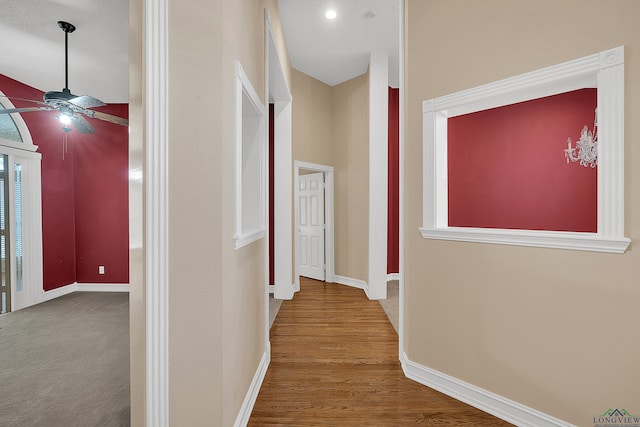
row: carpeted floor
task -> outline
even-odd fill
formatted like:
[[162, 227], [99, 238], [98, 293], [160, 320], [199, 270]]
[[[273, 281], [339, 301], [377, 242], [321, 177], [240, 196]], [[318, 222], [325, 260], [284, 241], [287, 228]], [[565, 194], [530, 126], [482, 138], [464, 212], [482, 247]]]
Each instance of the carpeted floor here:
[[128, 293], [103, 293], [77, 292], [0, 317], [0, 426], [45, 426], [49, 427], [90, 426], [130, 426], [129, 360], [129, 332]]

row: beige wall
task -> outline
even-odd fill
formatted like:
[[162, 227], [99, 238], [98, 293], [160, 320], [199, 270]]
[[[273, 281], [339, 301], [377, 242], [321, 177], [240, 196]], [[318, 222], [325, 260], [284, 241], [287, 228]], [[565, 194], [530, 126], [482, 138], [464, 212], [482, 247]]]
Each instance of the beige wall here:
[[[265, 349], [265, 292], [264, 241], [260, 240], [235, 251], [233, 242], [235, 157], [234, 110], [228, 106], [234, 103], [234, 60], [239, 60], [259, 97], [264, 97], [264, 6], [269, 5], [276, 43], [283, 42], [276, 0], [243, 0], [231, 2], [206, 2], [190, 0], [186, 2], [169, 1], [169, 90], [170, 112], [169, 135], [169, 324], [169, 412], [171, 425], [233, 425]], [[144, 281], [144, 249], [131, 248], [131, 339], [132, 425], [145, 425], [145, 286], [155, 286]], [[131, 80], [130, 99], [132, 160], [140, 165], [143, 145], [143, 87], [144, 65], [143, 43], [144, 23], [143, 2], [138, 0], [131, 3]], [[287, 47], [279, 46], [284, 52], [285, 70], [288, 75]]]
[[292, 118], [293, 158], [295, 160], [325, 165], [334, 166], [333, 123], [334, 119], [333, 108], [333, 94], [334, 88], [320, 81], [297, 70], [291, 69], [292, 81]]
[[368, 224], [369, 188], [368, 184], [369, 168], [369, 137], [368, 133], [369, 99], [368, 73], [333, 87], [333, 125], [335, 200], [335, 274], [365, 281], [368, 281]]
[[[264, 352], [265, 330], [265, 238], [237, 250], [234, 249], [233, 241], [235, 220], [235, 198], [234, 183], [235, 171], [235, 112], [229, 108], [224, 108], [222, 114], [223, 125], [222, 168], [222, 256], [223, 276], [220, 284], [222, 292], [222, 352], [223, 398], [222, 402], [223, 416], [223, 425], [233, 425]], [[244, 0], [223, 3], [224, 15], [223, 88], [221, 104], [235, 96], [234, 61], [238, 59], [263, 104], [265, 91], [264, 74], [264, 5], [261, 1]]]
[[169, 247], [168, 262], [169, 340], [169, 415], [171, 425], [221, 424], [223, 408], [223, 332], [222, 321], [224, 276], [222, 267], [223, 239], [223, 165], [230, 160], [222, 154], [224, 133], [221, 85], [225, 72], [220, 53], [224, 46], [220, 30], [225, 22], [224, 2], [191, 1], [185, 2], [169, 1], [169, 100], [170, 104], [168, 185], [169, 189]]
[[640, 5], [636, 0], [596, 1], [581, 0], [521, 2], [508, 0], [466, 1], [407, 0], [407, 22], [405, 194], [405, 298], [406, 350], [410, 359], [576, 425], [592, 425], [592, 418], [613, 407], [624, 408], [633, 414], [640, 414], [640, 345], [639, 276], [640, 254], [631, 248], [623, 255], [427, 240], [420, 237], [422, 192], [421, 101], [577, 58], [625, 44], [626, 89], [625, 176], [626, 235], [635, 242], [640, 236], [640, 187], [632, 185], [640, 181], [640, 150], [633, 149], [640, 137], [640, 37], [637, 24]]

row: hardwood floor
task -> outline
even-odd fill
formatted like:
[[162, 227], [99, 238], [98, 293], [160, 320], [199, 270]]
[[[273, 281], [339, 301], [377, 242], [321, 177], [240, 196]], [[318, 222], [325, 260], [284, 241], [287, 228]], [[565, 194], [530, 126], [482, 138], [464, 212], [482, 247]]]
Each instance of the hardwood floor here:
[[361, 290], [302, 278], [300, 292], [290, 301], [284, 301], [271, 330], [271, 362], [248, 425], [253, 426], [394, 426], [417, 425], [457, 426], [502, 426], [510, 424], [406, 378], [398, 361], [398, 337], [378, 302], [368, 300]]

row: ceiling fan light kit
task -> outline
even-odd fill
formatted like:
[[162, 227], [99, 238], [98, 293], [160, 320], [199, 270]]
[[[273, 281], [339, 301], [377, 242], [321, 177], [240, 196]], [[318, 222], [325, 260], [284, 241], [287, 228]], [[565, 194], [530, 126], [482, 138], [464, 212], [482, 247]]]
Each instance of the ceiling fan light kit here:
[[68, 132], [72, 129], [68, 126], [71, 124], [81, 133], [94, 133], [95, 129], [91, 125], [84, 116], [124, 126], [128, 126], [128, 119], [97, 111], [91, 110], [92, 108], [104, 106], [107, 104], [94, 97], [87, 95], [78, 96], [72, 93], [68, 87], [68, 35], [76, 30], [75, 25], [65, 21], [58, 21], [58, 25], [65, 34], [65, 87], [60, 91], [50, 91], [43, 94], [43, 101], [29, 100], [23, 100], [40, 104], [39, 107], [0, 109], [0, 114], [23, 113], [27, 112], [59, 110], [60, 114], [56, 117], [63, 125], [63, 131]]

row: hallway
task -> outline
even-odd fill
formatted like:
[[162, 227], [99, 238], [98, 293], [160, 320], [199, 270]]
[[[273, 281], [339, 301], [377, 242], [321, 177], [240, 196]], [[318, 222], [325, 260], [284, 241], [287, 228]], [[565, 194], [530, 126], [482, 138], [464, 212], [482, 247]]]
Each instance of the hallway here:
[[271, 362], [248, 425], [315, 426], [322, 425], [341, 426], [464, 425], [497, 426], [510, 424], [405, 378], [398, 360], [398, 337], [379, 303], [367, 299], [362, 291], [358, 289], [301, 278], [301, 290], [292, 300], [283, 302], [271, 331]]

